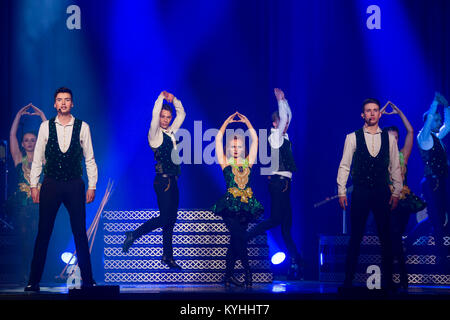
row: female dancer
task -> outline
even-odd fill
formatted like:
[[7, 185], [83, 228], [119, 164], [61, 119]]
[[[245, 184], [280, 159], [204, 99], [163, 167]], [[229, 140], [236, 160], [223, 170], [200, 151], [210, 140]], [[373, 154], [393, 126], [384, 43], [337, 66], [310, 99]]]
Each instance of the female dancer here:
[[[424, 201], [412, 193], [407, 185], [406, 172], [407, 174], [407, 164], [412, 150], [414, 139], [413, 130], [412, 126], [402, 111], [395, 105], [389, 101], [388, 102], [392, 107], [393, 111], [389, 112], [385, 111], [387, 104], [381, 111], [385, 114], [390, 115], [395, 114], [399, 115], [407, 131], [404, 144], [399, 153], [400, 162], [403, 185], [403, 189], [400, 195], [400, 198], [398, 206], [392, 214], [391, 223], [392, 238], [394, 259], [398, 261], [400, 274], [400, 286], [406, 290], [408, 286], [408, 279], [405, 261], [404, 250], [402, 240], [402, 236], [404, 233], [409, 220], [410, 215], [424, 209], [426, 205]], [[399, 138], [399, 128], [392, 126], [384, 129], [392, 133], [398, 142]]]
[[[230, 243], [227, 250], [226, 261], [226, 271], [224, 279], [225, 286], [228, 287], [232, 284], [242, 287], [243, 283], [233, 276], [235, 262], [240, 259], [245, 271], [245, 285], [249, 288], [252, 284], [252, 275], [250, 270], [248, 258], [246, 233], [249, 222], [255, 219], [263, 210], [263, 206], [254, 198], [252, 190], [250, 187], [251, 175], [251, 169], [256, 160], [258, 145], [258, 136], [247, 117], [237, 112], [226, 119], [216, 136], [216, 152], [220, 166], [221, 166], [227, 187], [227, 192], [212, 206], [212, 212], [222, 217], [225, 224], [230, 233]], [[234, 122], [241, 122], [247, 125], [251, 138], [250, 154], [246, 155], [245, 144], [244, 137], [236, 135], [227, 140], [225, 152], [223, 146], [223, 137], [227, 126]], [[238, 116], [239, 120], [233, 119]]]
[[[34, 133], [28, 132], [23, 135], [20, 147], [17, 137], [18, 128], [21, 117], [25, 115], [39, 116], [43, 122], [47, 120], [43, 112], [39, 109], [30, 103], [19, 110], [12, 124], [10, 131], [10, 149], [16, 172], [16, 176], [17, 182], [15, 191], [8, 199], [8, 206], [13, 216], [13, 220], [18, 232], [21, 248], [22, 263], [20, 272], [26, 281], [29, 273], [27, 269], [30, 264], [30, 260], [33, 250], [33, 243], [37, 230], [39, 215], [38, 205], [33, 203], [31, 196], [30, 181], [30, 174], [37, 137]], [[27, 112], [31, 107], [34, 111], [33, 113]]]

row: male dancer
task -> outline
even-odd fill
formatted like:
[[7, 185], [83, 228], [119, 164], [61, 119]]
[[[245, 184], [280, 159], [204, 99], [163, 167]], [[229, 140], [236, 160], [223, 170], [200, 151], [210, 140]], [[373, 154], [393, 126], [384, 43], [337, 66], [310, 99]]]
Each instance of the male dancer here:
[[[366, 99], [363, 103], [361, 115], [365, 122], [364, 127], [346, 136], [342, 160], [339, 167], [337, 179], [339, 200], [340, 205], [344, 210], [347, 205], [346, 184], [352, 166], [353, 187], [350, 218], [351, 226], [350, 238], [346, 262], [344, 287], [351, 288], [359, 254], [360, 243], [364, 233], [369, 212], [372, 211], [377, 227], [382, 250], [382, 275], [381, 282], [383, 289], [392, 290], [392, 254], [389, 225], [389, 217], [390, 211], [396, 208], [399, 200], [399, 196], [403, 186], [402, 181], [398, 147], [394, 136], [379, 128], [379, 120], [381, 116], [379, 100], [374, 99]], [[389, 185], [390, 178], [393, 184], [394, 191], [391, 193]]]
[[[447, 193], [448, 159], [443, 145], [442, 140], [450, 130], [450, 109], [447, 101], [441, 94], [436, 93], [430, 108], [424, 115], [424, 126], [417, 137], [420, 153], [424, 163], [424, 177], [421, 183], [423, 192], [427, 203], [427, 212], [430, 218], [434, 231], [436, 247], [438, 248], [438, 262], [443, 268], [448, 270], [450, 263], [450, 247], [445, 248], [444, 241], [444, 236], [449, 235], [448, 227], [450, 223], [445, 224], [446, 218], [446, 211], [449, 216], [448, 208], [449, 209]], [[440, 103], [444, 106], [445, 123], [441, 126], [441, 116], [437, 109]]]
[[290, 196], [292, 175], [297, 169], [292, 152], [291, 142], [288, 137], [287, 130], [292, 119], [292, 114], [290, 108], [282, 90], [275, 88], [274, 91], [278, 104], [278, 110], [272, 114], [272, 124], [271, 133], [268, 138], [269, 143], [272, 149], [272, 154], [278, 152], [278, 169], [268, 176], [269, 186], [269, 190], [271, 198], [271, 214], [270, 218], [262, 222], [248, 232], [247, 238], [249, 239], [281, 224], [281, 233], [290, 257], [290, 267], [288, 273], [288, 279], [295, 279], [299, 280], [303, 279], [303, 265], [301, 256], [297, 249], [292, 237], [291, 231], [292, 225], [292, 210]]
[[[126, 238], [123, 244], [123, 252], [127, 252], [135, 240], [151, 231], [161, 227], [163, 228], [163, 251], [162, 262], [173, 269], [182, 269], [174, 260], [173, 256], [172, 237], [174, 226], [176, 222], [179, 200], [179, 192], [177, 181], [180, 171], [180, 165], [172, 161], [176, 155], [176, 140], [174, 135], [184, 121], [186, 115], [181, 102], [173, 94], [163, 91], [157, 99], [154, 105], [151, 124], [148, 134], [149, 145], [153, 150], [156, 162], [155, 167], [156, 175], [154, 181], [154, 187], [156, 194], [160, 215], [147, 221], [134, 231], [125, 233]], [[176, 111], [176, 117], [170, 126], [173, 115], [171, 105], [162, 102], [165, 100], [174, 104]]]
[[[38, 135], [30, 176], [31, 195], [34, 203], [39, 203], [39, 225], [34, 250], [29, 281], [25, 291], [39, 291], [39, 284], [43, 271], [49, 242], [58, 210], [63, 203], [68, 211], [82, 277], [82, 287], [89, 287], [95, 285], [92, 274], [88, 241], [86, 233], [86, 210], [85, 203], [91, 203], [94, 199], [98, 173], [93, 151], [90, 130], [88, 124], [72, 116], [71, 111], [74, 105], [72, 91], [67, 88], [59, 88], [55, 93], [55, 101], [54, 106], [57, 111], [57, 116], [41, 124]], [[89, 187], [85, 196], [85, 185], [82, 179], [82, 159], [84, 155]], [[43, 169], [44, 179], [40, 191], [36, 188]]]

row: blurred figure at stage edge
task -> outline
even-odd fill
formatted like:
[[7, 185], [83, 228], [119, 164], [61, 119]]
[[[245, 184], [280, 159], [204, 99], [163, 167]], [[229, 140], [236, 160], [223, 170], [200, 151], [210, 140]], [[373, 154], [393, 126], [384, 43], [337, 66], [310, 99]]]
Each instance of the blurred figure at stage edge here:
[[[39, 291], [39, 285], [44, 268], [49, 242], [59, 208], [63, 203], [69, 214], [82, 280], [82, 289], [94, 286], [88, 241], [86, 230], [86, 203], [94, 202], [98, 171], [93, 150], [90, 129], [87, 123], [76, 118], [71, 114], [74, 104], [73, 94], [70, 89], [62, 87], [56, 90], [54, 97], [54, 107], [58, 114], [51, 119], [42, 123], [38, 134], [30, 176], [31, 195], [34, 203], [39, 203], [39, 225], [33, 255], [29, 280], [25, 291]], [[88, 190], [86, 191], [83, 179], [82, 160], [84, 155], [88, 182]], [[38, 187], [38, 183], [43, 170], [44, 177], [40, 191]]]
[[[450, 130], [450, 110], [447, 99], [439, 93], [435, 93], [435, 96], [428, 111], [423, 115], [424, 125], [417, 136], [417, 140], [420, 152], [424, 165], [424, 176], [421, 182], [422, 189], [427, 205], [427, 212], [434, 231], [434, 235], [438, 259], [437, 263], [443, 272], [448, 271], [450, 267], [450, 246], [445, 246], [444, 236], [450, 236], [449, 227], [449, 211], [450, 207], [447, 187], [448, 169], [449, 164], [443, 140]], [[439, 104], [444, 107], [444, 123], [442, 126], [442, 119], [438, 109]]]
[[[174, 261], [172, 239], [173, 231], [177, 218], [177, 214], [179, 203], [179, 199], [178, 178], [180, 174], [180, 164], [177, 152], [177, 143], [175, 134], [182, 124], [186, 115], [182, 103], [171, 93], [163, 91], [156, 100], [152, 113], [152, 118], [148, 135], [149, 144], [154, 153], [156, 173], [153, 184], [157, 199], [160, 215], [149, 220], [133, 231], [124, 233], [126, 237], [123, 246], [123, 252], [127, 252], [134, 242], [142, 236], [158, 228], [163, 228], [163, 250], [162, 263], [173, 269], [183, 269]], [[169, 103], [174, 104], [176, 116], [171, 125], [174, 114], [173, 107]]]
[[[37, 137], [35, 133], [31, 132], [25, 132], [22, 137], [20, 146], [17, 137], [17, 133], [20, 122], [23, 116], [39, 116], [43, 122], [47, 120], [44, 113], [38, 108], [30, 103], [19, 110], [15, 117], [10, 130], [10, 151], [14, 163], [16, 178], [15, 191], [8, 197], [7, 204], [7, 212], [11, 217], [20, 242], [20, 255], [21, 257], [20, 270], [17, 270], [21, 283], [27, 283], [29, 272], [29, 268], [33, 251], [33, 245], [37, 230], [39, 215], [39, 208], [37, 204], [33, 203], [31, 196], [30, 179], [31, 166], [33, 161]], [[40, 188], [40, 182], [37, 187]]]
[[[292, 238], [291, 230], [292, 226], [292, 211], [290, 194], [293, 173], [297, 171], [296, 165], [292, 151], [292, 143], [288, 136], [287, 131], [292, 119], [292, 113], [287, 100], [282, 90], [275, 88], [274, 92], [278, 105], [278, 110], [272, 114], [272, 126], [268, 140], [271, 150], [272, 160], [278, 169], [267, 176], [271, 203], [270, 217], [260, 223], [247, 233], [247, 238], [250, 239], [265, 232], [270, 229], [281, 226], [281, 233], [288, 252], [290, 264], [287, 276], [288, 280], [303, 280], [304, 276], [304, 266], [302, 258]], [[279, 157], [273, 157], [276, 153]]]
[[[379, 120], [381, 116], [380, 103], [375, 99], [367, 99], [363, 102], [361, 115], [365, 126], [346, 136], [343, 154], [338, 170], [337, 183], [340, 206], [344, 209], [348, 206], [346, 183], [351, 172], [353, 183], [350, 211], [350, 237], [346, 260], [344, 288], [351, 288], [356, 269], [360, 248], [360, 244], [365, 231], [366, 223], [369, 213], [372, 212], [376, 224], [381, 245], [382, 262], [381, 267], [381, 288], [388, 292], [394, 289], [392, 278], [392, 245], [390, 231], [390, 213], [397, 208], [401, 192], [403, 188], [398, 148], [395, 136], [387, 131], [379, 129]], [[392, 193], [390, 187], [391, 182], [393, 187]]]
[[[230, 234], [230, 241], [227, 249], [226, 260], [226, 269], [223, 282], [226, 288], [231, 285], [252, 287], [252, 275], [249, 264], [246, 234], [249, 222], [255, 221], [262, 213], [264, 209], [260, 202], [256, 199], [251, 188], [252, 174], [252, 167], [256, 160], [258, 149], [258, 137], [256, 131], [246, 116], [236, 112], [227, 118], [219, 130], [216, 136], [216, 154], [223, 174], [227, 189], [226, 193], [220, 197], [218, 201], [212, 206], [211, 211], [216, 215], [221, 216]], [[250, 150], [248, 154], [245, 145], [245, 138], [241, 135], [226, 136], [226, 146], [224, 151], [223, 140], [227, 126], [231, 123], [244, 123], [247, 127], [250, 134], [251, 140]], [[240, 260], [245, 274], [245, 280], [242, 282], [234, 276], [234, 270], [235, 264], [238, 259]]]
[[[389, 101], [387, 105], [380, 110], [383, 115], [398, 115], [400, 118], [407, 132], [403, 146], [399, 152], [399, 157], [403, 184], [403, 188], [400, 194], [398, 206], [391, 214], [391, 236], [394, 262], [398, 262], [400, 278], [400, 285], [405, 291], [408, 287], [408, 275], [406, 267], [405, 249], [403, 243], [403, 236], [406, 230], [407, 225], [411, 215], [425, 209], [426, 205], [425, 201], [420, 198], [411, 191], [407, 184], [407, 167], [414, 142], [414, 135], [413, 128], [406, 116], [396, 105]], [[397, 142], [399, 141], [399, 129], [395, 126], [383, 128], [394, 136]], [[385, 110], [389, 104], [392, 108], [392, 111], [388, 112]], [[391, 191], [393, 191], [393, 185], [391, 182]]]

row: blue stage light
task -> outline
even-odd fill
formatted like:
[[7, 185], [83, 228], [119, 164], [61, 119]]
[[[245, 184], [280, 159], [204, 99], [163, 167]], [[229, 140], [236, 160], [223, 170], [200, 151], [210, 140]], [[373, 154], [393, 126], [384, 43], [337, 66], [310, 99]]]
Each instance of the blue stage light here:
[[271, 259], [272, 264], [276, 265], [280, 264], [284, 261], [286, 257], [285, 253], [281, 252], [278, 252], [274, 254]]
[[77, 260], [76, 256], [72, 255], [72, 253], [68, 252], [63, 252], [61, 256], [62, 261], [67, 264], [72, 264], [70, 265], [77, 263]]

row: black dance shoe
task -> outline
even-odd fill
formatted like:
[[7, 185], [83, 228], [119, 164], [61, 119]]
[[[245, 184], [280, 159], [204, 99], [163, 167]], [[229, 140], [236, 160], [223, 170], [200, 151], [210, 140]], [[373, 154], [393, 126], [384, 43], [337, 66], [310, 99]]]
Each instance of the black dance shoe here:
[[295, 257], [297, 258], [291, 258], [291, 263], [288, 271], [287, 278], [289, 280], [304, 280], [304, 271], [303, 262], [301, 258], [299, 257]]
[[166, 265], [171, 269], [180, 270], [182, 270], [182, 267], [175, 262], [173, 258], [170, 258], [163, 256], [161, 260], [162, 263]]
[[97, 286], [96, 282], [93, 280], [90, 282], [84, 283], [84, 282], [82, 283], [81, 288], [83, 290], [89, 289]]
[[40, 292], [40, 288], [39, 284], [29, 284], [25, 287], [24, 291], [27, 292]]
[[238, 287], [242, 287], [244, 286], [244, 282], [240, 281], [236, 278], [233, 276], [225, 276], [224, 281], [224, 286], [227, 288], [229, 288], [231, 285], [232, 284]]
[[252, 287], [252, 274], [250, 270], [246, 270], [245, 275], [245, 286], [248, 288]]
[[127, 253], [129, 249], [133, 244], [135, 239], [134, 240], [133, 233], [131, 232], [126, 232], [125, 234], [126, 238], [122, 246], [122, 252]]

